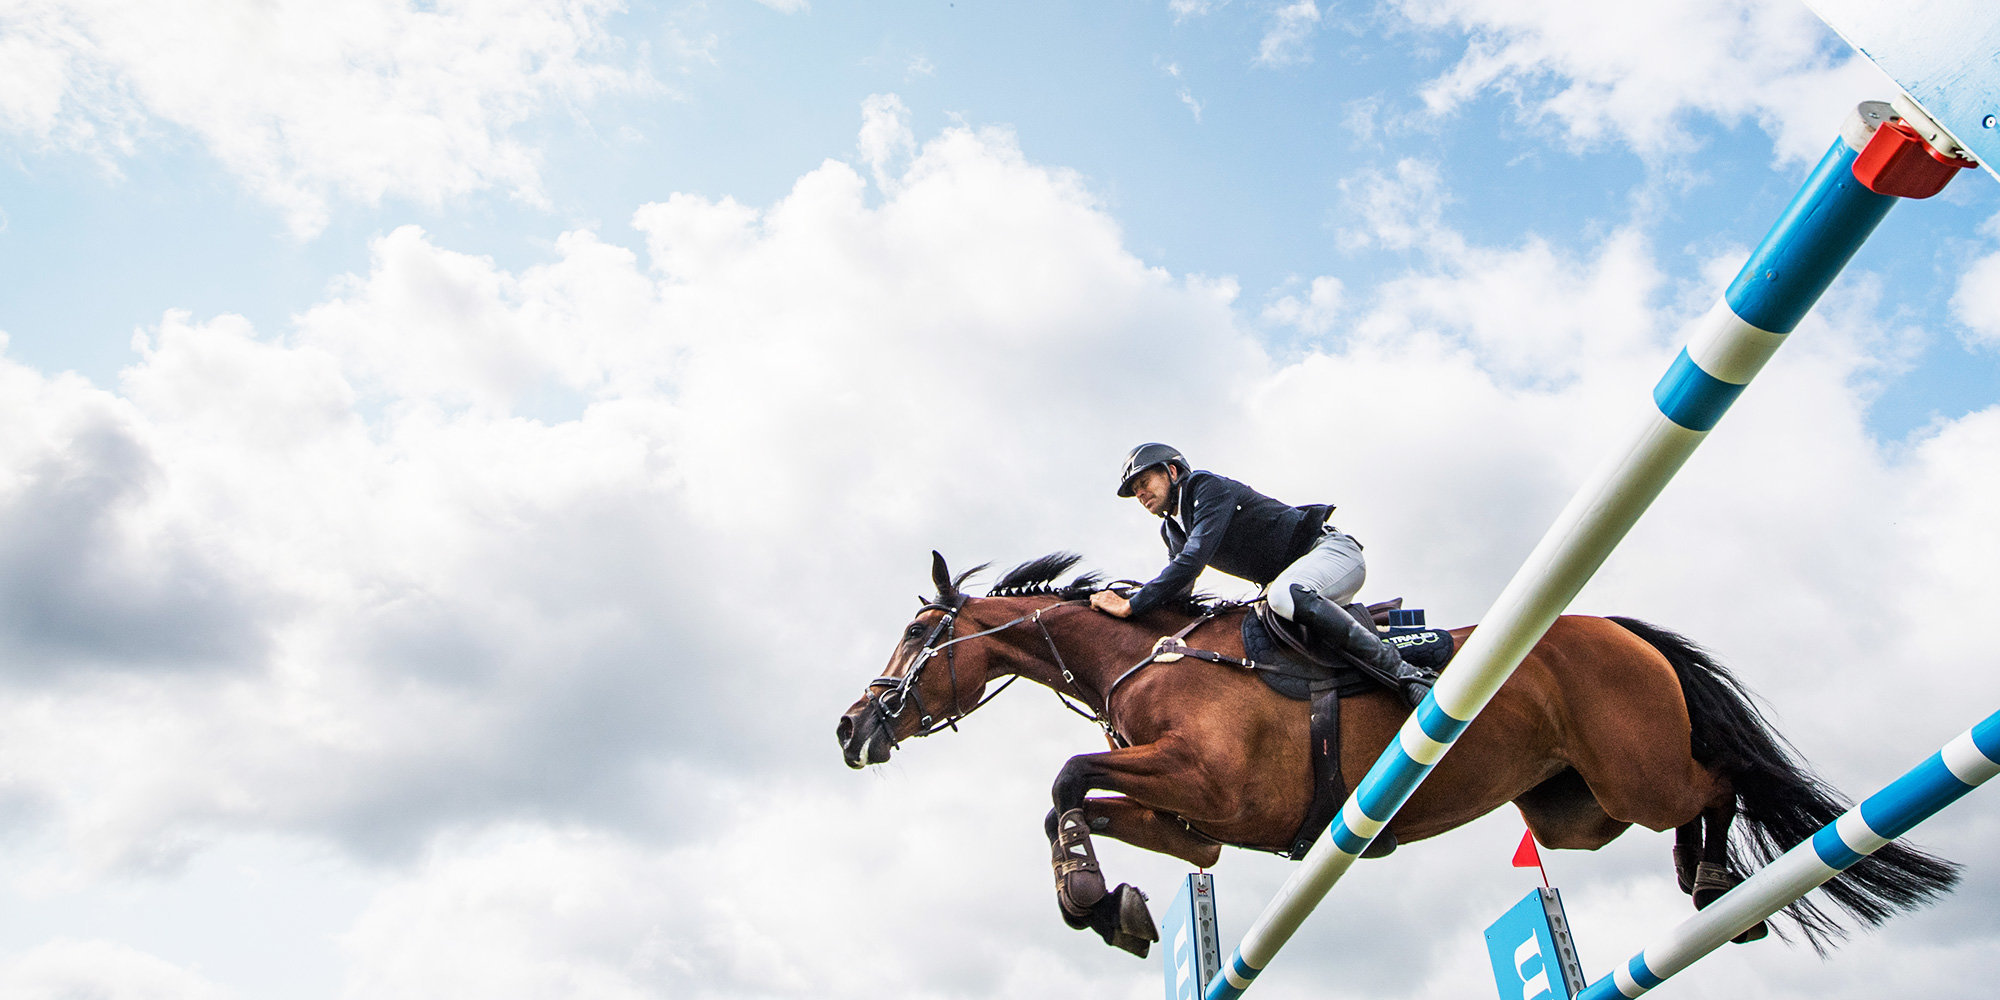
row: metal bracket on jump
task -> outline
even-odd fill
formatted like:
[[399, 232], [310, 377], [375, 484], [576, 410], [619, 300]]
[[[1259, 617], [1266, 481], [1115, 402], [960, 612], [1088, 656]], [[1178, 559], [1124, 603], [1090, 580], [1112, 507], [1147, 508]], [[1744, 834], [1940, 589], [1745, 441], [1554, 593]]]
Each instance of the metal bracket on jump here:
[[1979, 166], [1962, 145], [1904, 94], [1892, 102], [1868, 101], [1860, 104], [1843, 129], [1843, 138], [1858, 151], [1852, 170], [1857, 181], [1878, 194], [1911, 199], [1927, 198], [1939, 193], [1958, 171]]

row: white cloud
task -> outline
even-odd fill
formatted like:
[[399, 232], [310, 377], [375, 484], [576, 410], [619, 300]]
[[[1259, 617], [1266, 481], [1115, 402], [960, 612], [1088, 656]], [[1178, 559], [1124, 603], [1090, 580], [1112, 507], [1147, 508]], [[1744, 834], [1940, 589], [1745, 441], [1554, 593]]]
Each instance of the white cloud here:
[[1282, 296], [1266, 307], [1261, 315], [1265, 322], [1292, 327], [1303, 333], [1316, 336], [1328, 331], [1339, 314], [1344, 290], [1341, 281], [1335, 276], [1319, 276], [1312, 280], [1303, 299], [1293, 295]]
[[294, 232], [308, 236], [322, 229], [335, 200], [371, 204], [390, 196], [432, 204], [495, 187], [532, 202], [541, 199], [536, 149], [509, 134], [512, 128], [552, 105], [584, 101], [608, 90], [646, 86], [640, 73], [616, 66], [617, 47], [602, 28], [615, 0], [507, 0], [503, 3], [369, 1], [352, 3], [224, 4], [233, 16], [202, 16], [212, 6], [191, 0], [135, 3], [128, 0], [30, 0], [0, 21], [0, 123], [32, 144], [85, 151], [115, 161], [164, 128], [187, 130], [257, 195], [281, 209]]
[[[740, 645], [707, 617], [754, 615], [778, 578], [822, 579], [889, 546], [921, 555], [963, 513], [989, 533], [1040, 521], [1000, 494], [974, 487], [996, 464], [1050, 479], [1076, 454], [1116, 453], [1135, 430], [1110, 426], [1078, 436], [1052, 398], [1098, 399], [1140, 415], [1162, 409], [1153, 391], [1184, 360], [1218, 373], [1258, 366], [1261, 356], [1231, 326], [1232, 284], [1176, 280], [1135, 260], [1075, 177], [1026, 163], [1005, 133], [953, 129], [924, 145], [873, 208], [853, 167], [829, 162], [765, 210], [681, 196], [638, 212], [653, 264], [581, 231], [561, 237], [553, 261], [513, 273], [402, 228], [376, 241], [370, 272], [344, 281], [283, 340], [265, 339], [240, 318], [170, 314], [143, 335], [116, 394], [8, 363], [0, 521], [15, 526], [7, 642], [53, 652], [13, 660], [3, 679], [22, 695], [0, 709], [12, 770], [7, 789], [65, 835], [78, 866], [170, 867], [221, 829], [269, 829], [340, 838], [362, 852], [404, 851], [439, 827], [532, 806], [671, 836], [683, 819], [648, 804], [700, 794], [678, 770], [693, 754], [759, 753], [701, 711], [746, 700], [759, 672], [692, 665], [783, 662], [782, 629], [748, 628]], [[973, 449], [958, 447], [963, 423], [1043, 428]], [[1130, 352], [1131, 341], [1205, 330], [1172, 358]], [[529, 419], [553, 393], [569, 400], [559, 417]]]
[[1446, 114], [1484, 94], [1498, 91], [1518, 101], [1531, 118], [1557, 126], [1574, 148], [1592, 148], [1616, 140], [1649, 155], [1688, 151], [1694, 141], [1683, 126], [1687, 115], [1707, 115], [1729, 124], [1751, 121], [1773, 134], [1780, 160], [1815, 161], [1835, 136], [1843, 118], [1860, 99], [1886, 99], [1895, 89], [1869, 62], [1851, 52], [1802, 5], [1781, 0], [1694, 0], [1630, 5], [1568, 0], [1524, 5], [1503, 0], [1397, 0], [1396, 9], [1420, 26], [1466, 32], [1470, 39], [1464, 56], [1421, 92], [1432, 113]]
[[1369, 168], [1341, 181], [1339, 187], [1344, 197], [1365, 222], [1364, 228], [1342, 230], [1343, 242], [1354, 249], [1376, 243], [1393, 250], [1415, 249], [1447, 258], [1464, 252], [1463, 239], [1443, 223], [1443, 210], [1450, 200], [1437, 164], [1413, 158], [1398, 160], [1393, 176]]
[[85, 997], [114, 998], [118, 1000], [224, 1000], [229, 994], [196, 973], [122, 945], [101, 941], [55, 940], [0, 962], [0, 992], [15, 1000], [72, 1000]]
[[[1202, 104], [1193, 95], [1191, 88], [1184, 83], [1177, 88], [1177, 95], [1179, 99], [1190, 111], [1196, 123], [1200, 123], [1202, 115]], [[1183, 71], [1177, 63], [1167, 63], [1162, 68], [1167, 75], [1177, 81], [1183, 80]]]
[[1177, 91], [1177, 95], [1180, 100], [1189, 110], [1196, 123], [1200, 123], [1202, 119], [1202, 104], [1194, 98], [1190, 89], [1184, 86]]
[[909, 126], [909, 109], [895, 94], [874, 94], [863, 102], [863, 122], [859, 137], [859, 148], [863, 162], [869, 166], [878, 188], [888, 192], [894, 182], [893, 178], [901, 173], [916, 150], [915, 138]]
[[[872, 193], [857, 166], [827, 161], [765, 206], [678, 194], [636, 212], [643, 250], [567, 233], [544, 264], [511, 270], [409, 228], [379, 238], [369, 263], [278, 337], [236, 318], [168, 314], [145, 334], [114, 392], [0, 359], [0, 517], [24, 528], [60, 522], [49, 484], [101, 491], [71, 542], [95, 574], [56, 598], [80, 620], [114, 589], [138, 594], [119, 636], [80, 635], [65, 656], [0, 669], [0, 801], [19, 828], [59, 840], [61, 867], [173, 870], [207, 843], [262, 832], [338, 845], [395, 873], [348, 934], [350, 996], [953, 996], [1153, 995], [1158, 972], [1060, 926], [1050, 900], [1040, 821], [1055, 768], [1099, 737], [1035, 692], [1015, 693], [872, 775], [839, 766], [830, 724], [878, 667], [937, 546], [959, 566], [1077, 547], [1114, 576], [1150, 573], [1162, 559], [1149, 517], [1110, 495], [1114, 465], [1133, 442], [1165, 438], [1207, 465], [1295, 502], [1330, 501], [1370, 549], [1369, 597], [1405, 594], [1447, 625], [1476, 619], [1584, 473], [1644, 409], [1686, 316], [1643, 232], [1619, 229], [1591, 248], [1475, 245], [1443, 223], [1451, 192], [1418, 160], [1382, 179], [1375, 239], [1421, 249], [1407, 273], [1362, 289], [1320, 277], [1274, 322], [1343, 324], [1345, 336], [1275, 362], [1237, 316], [1235, 284], [1146, 267], [1077, 176], [1028, 161], [1006, 131], [953, 128], [926, 140]], [[2000, 597], [1988, 573], [1994, 412], [1949, 423], [1896, 454], [1869, 439], [1854, 378], [1871, 363], [1877, 304], [1844, 283], [1738, 405], [1581, 603], [1678, 627], [1725, 652], [1827, 774], [1857, 793], [1927, 752], [2000, 694], [2000, 682], [1954, 670], [1951, 695], [1880, 682], [1965, 661], [1957, 632], [1900, 627], [1928, 614], [1971, 620]], [[1259, 989], [1272, 996], [1404, 996], [1482, 988], [1477, 931], [1523, 890], [1493, 876], [1520, 830], [1507, 812], [1355, 872]], [[1665, 837], [1638, 831], [1596, 855], [1553, 855], [1598, 965], [1686, 910], [1667, 874]], [[1774, 997], [1876, 996], [1880, 979], [1829, 982], [1883, 951], [1868, 939], [1830, 964], [1769, 944], [1718, 959], [1727, 990], [1751, 975]], [[1239, 929], [1292, 869], [1279, 860], [1230, 851], [1221, 871], [1226, 920]], [[1919, 836], [1968, 861], [1992, 856], [1996, 831], [1974, 811]], [[1179, 864], [1105, 844], [1108, 869], [1163, 898]], [[1975, 878], [1958, 902], [1911, 920], [1914, 934], [1990, 910], [1990, 879]], [[1992, 952], [1940, 943], [1937, 957], [1957, 973]], [[197, 662], [157, 664], [130, 651], [180, 642]], [[895, 943], [892, 963], [856, 962], [856, 937]], [[1860, 698], [1889, 720], [1857, 726]], [[49, 578], [53, 557], [18, 572]]]
[[[1966, 328], [1962, 339], [1970, 345], [1991, 348], [2000, 345], [2000, 251], [1974, 259], [1960, 275], [1950, 302], [1953, 315]], [[2000, 216], [1984, 224], [1983, 231], [1990, 235], [2000, 235]]]
[[1176, 25], [1190, 18], [1205, 16], [1220, 8], [1227, 6], [1229, 0], [1169, 0], [1168, 7]]
[[1277, 67], [1294, 65], [1311, 61], [1310, 40], [1320, 23], [1321, 13], [1314, 0], [1296, 0], [1278, 7], [1272, 13], [1268, 28], [1261, 40], [1255, 62], [1260, 65]]

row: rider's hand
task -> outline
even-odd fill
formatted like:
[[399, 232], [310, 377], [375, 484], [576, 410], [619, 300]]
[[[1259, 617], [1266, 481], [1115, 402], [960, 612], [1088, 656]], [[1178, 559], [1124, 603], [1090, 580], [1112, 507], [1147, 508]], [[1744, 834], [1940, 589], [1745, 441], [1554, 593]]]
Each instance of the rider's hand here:
[[1121, 618], [1127, 618], [1131, 613], [1129, 600], [1112, 591], [1106, 590], [1093, 593], [1090, 598], [1090, 605], [1097, 610]]

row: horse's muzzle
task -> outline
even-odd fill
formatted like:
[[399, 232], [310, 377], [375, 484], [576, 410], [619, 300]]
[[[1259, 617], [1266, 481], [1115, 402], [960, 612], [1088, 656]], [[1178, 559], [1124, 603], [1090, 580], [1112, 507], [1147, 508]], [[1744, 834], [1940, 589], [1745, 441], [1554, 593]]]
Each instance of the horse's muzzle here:
[[892, 736], [888, 724], [876, 702], [871, 698], [841, 717], [836, 728], [836, 735], [842, 749], [844, 761], [850, 768], [859, 769], [867, 765], [882, 763], [889, 759], [892, 749]]

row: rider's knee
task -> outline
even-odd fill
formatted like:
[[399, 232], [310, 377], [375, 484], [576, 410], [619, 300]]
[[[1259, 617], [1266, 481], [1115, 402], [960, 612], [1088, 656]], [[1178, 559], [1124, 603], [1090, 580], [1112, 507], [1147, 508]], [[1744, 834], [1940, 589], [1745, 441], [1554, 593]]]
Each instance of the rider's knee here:
[[1288, 580], [1281, 577], [1272, 584], [1265, 594], [1266, 600], [1272, 611], [1288, 621], [1292, 621], [1295, 607]]

